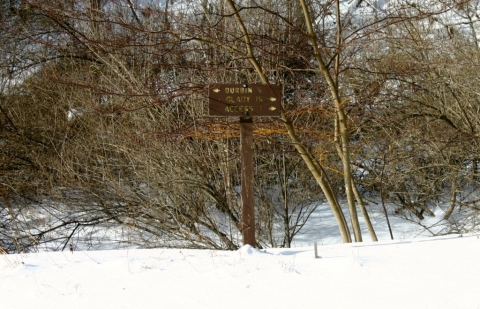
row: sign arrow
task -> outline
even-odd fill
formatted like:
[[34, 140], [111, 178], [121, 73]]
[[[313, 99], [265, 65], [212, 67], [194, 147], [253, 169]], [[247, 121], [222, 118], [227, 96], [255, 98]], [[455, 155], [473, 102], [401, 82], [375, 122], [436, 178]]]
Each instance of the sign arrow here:
[[272, 101], [272, 102], [278, 100], [274, 97], [270, 97], [269, 100]]
[[220, 92], [220, 89], [216, 88], [212, 90], [212, 91], [216, 93]]
[[277, 109], [273, 106], [272, 106], [268, 109], [271, 111], [273, 111]]

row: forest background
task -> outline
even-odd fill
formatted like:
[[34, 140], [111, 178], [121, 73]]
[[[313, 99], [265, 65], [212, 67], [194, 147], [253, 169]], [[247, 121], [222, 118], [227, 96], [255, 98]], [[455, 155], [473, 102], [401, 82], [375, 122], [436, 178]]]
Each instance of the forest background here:
[[478, 35], [480, 0], [407, 1], [403, 0], [245, 0], [192, 1], [76, 0], [54, 1], [2, 0], [0, 11], [0, 194], [0, 247], [7, 252], [25, 252], [36, 250], [40, 244], [54, 250], [65, 249], [75, 235], [88, 235], [121, 227], [132, 231], [121, 240], [142, 247], [173, 247], [239, 249], [242, 229], [238, 119], [208, 117], [208, 86], [217, 83], [281, 84], [284, 92], [282, 117], [254, 119], [255, 192], [257, 247], [289, 247], [321, 200], [329, 203], [344, 242], [363, 241], [358, 221], [360, 214], [369, 228], [369, 239], [377, 240], [368, 218], [368, 203], [379, 202], [387, 213], [419, 220], [434, 215], [433, 208], [445, 204], [445, 220], [454, 220], [454, 214], [463, 213], [470, 219], [444, 233], [468, 232], [476, 229], [478, 211], [480, 103], [478, 66], [480, 59]]

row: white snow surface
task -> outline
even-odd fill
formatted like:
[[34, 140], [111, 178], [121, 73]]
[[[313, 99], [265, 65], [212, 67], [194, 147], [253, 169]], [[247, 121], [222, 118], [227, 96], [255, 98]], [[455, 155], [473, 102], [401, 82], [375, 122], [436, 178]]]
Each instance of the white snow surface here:
[[[173, 249], [126, 249], [122, 250], [45, 252], [16, 255], [0, 255], [0, 300], [2, 309], [62, 308], [169, 308], [221, 309], [228, 308], [456, 308], [480, 308], [480, 233], [431, 237], [418, 232], [418, 224], [392, 217], [395, 240], [391, 240], [385, 223], [379, 213], [373, 212], [374, 222], [380, 241], [348, 244], [324, 244], [339, 238], [332, 218], [325, 207], [320, 207], [302, 235], [295, 243], [295, 248], [258, 250], [246, 245], [236, 251]], [[318, 258], [314, 258], [314, 241], [318, 243]]]

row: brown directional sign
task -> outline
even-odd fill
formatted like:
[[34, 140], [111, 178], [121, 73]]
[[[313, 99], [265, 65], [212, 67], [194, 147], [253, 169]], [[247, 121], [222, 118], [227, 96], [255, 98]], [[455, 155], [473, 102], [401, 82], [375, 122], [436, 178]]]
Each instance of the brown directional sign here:
[[282, 89], [280, 85], [248, 84], [216, 84], [209, 86], [209, 115], [219, 117], [241, 117], [245, 116], [256, 117], [279, 117], [281, 114]]

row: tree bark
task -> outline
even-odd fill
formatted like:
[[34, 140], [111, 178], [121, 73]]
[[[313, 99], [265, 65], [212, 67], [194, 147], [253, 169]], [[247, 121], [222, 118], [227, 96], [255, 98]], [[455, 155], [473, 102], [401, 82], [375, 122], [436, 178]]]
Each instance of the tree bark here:
[[[349, 208], [353, 229], [356, 241], [361, 242], [362, 238], [357, 212], [355, 206], [354, 196], [352, 186], [353, 179], [350, 164], [349, 134], [347, 126], [347, 120], [342, 106], [344, 102], [341, 100], [338, 89], [338, 84], [332, 76], [321, 55], [316, 38], [310, 13], [305, 0], [299, 0], [301, 4], [303, 11], [309, 37], [317, 63], [319, 67], [319, 70], [323, 75], [329, 86], [336, 112], [336, 121], [338, 125], [338, 134], [340, 138], [336, 142], [337, 150], [342, 161], [343, 167], [345, 187]], [[337, 51], [336, 61], [337, 77], [338, 79], [338, 63], [339, 51]], [[338, 0], [336, 1], [337, 9], [337, 19], [339, 15], [339, 4]], [[340, 44], [340, 32], [337, 37], [337, 44]], [[337, 24], [339, 25], [339, 20], [337, 20]]]

